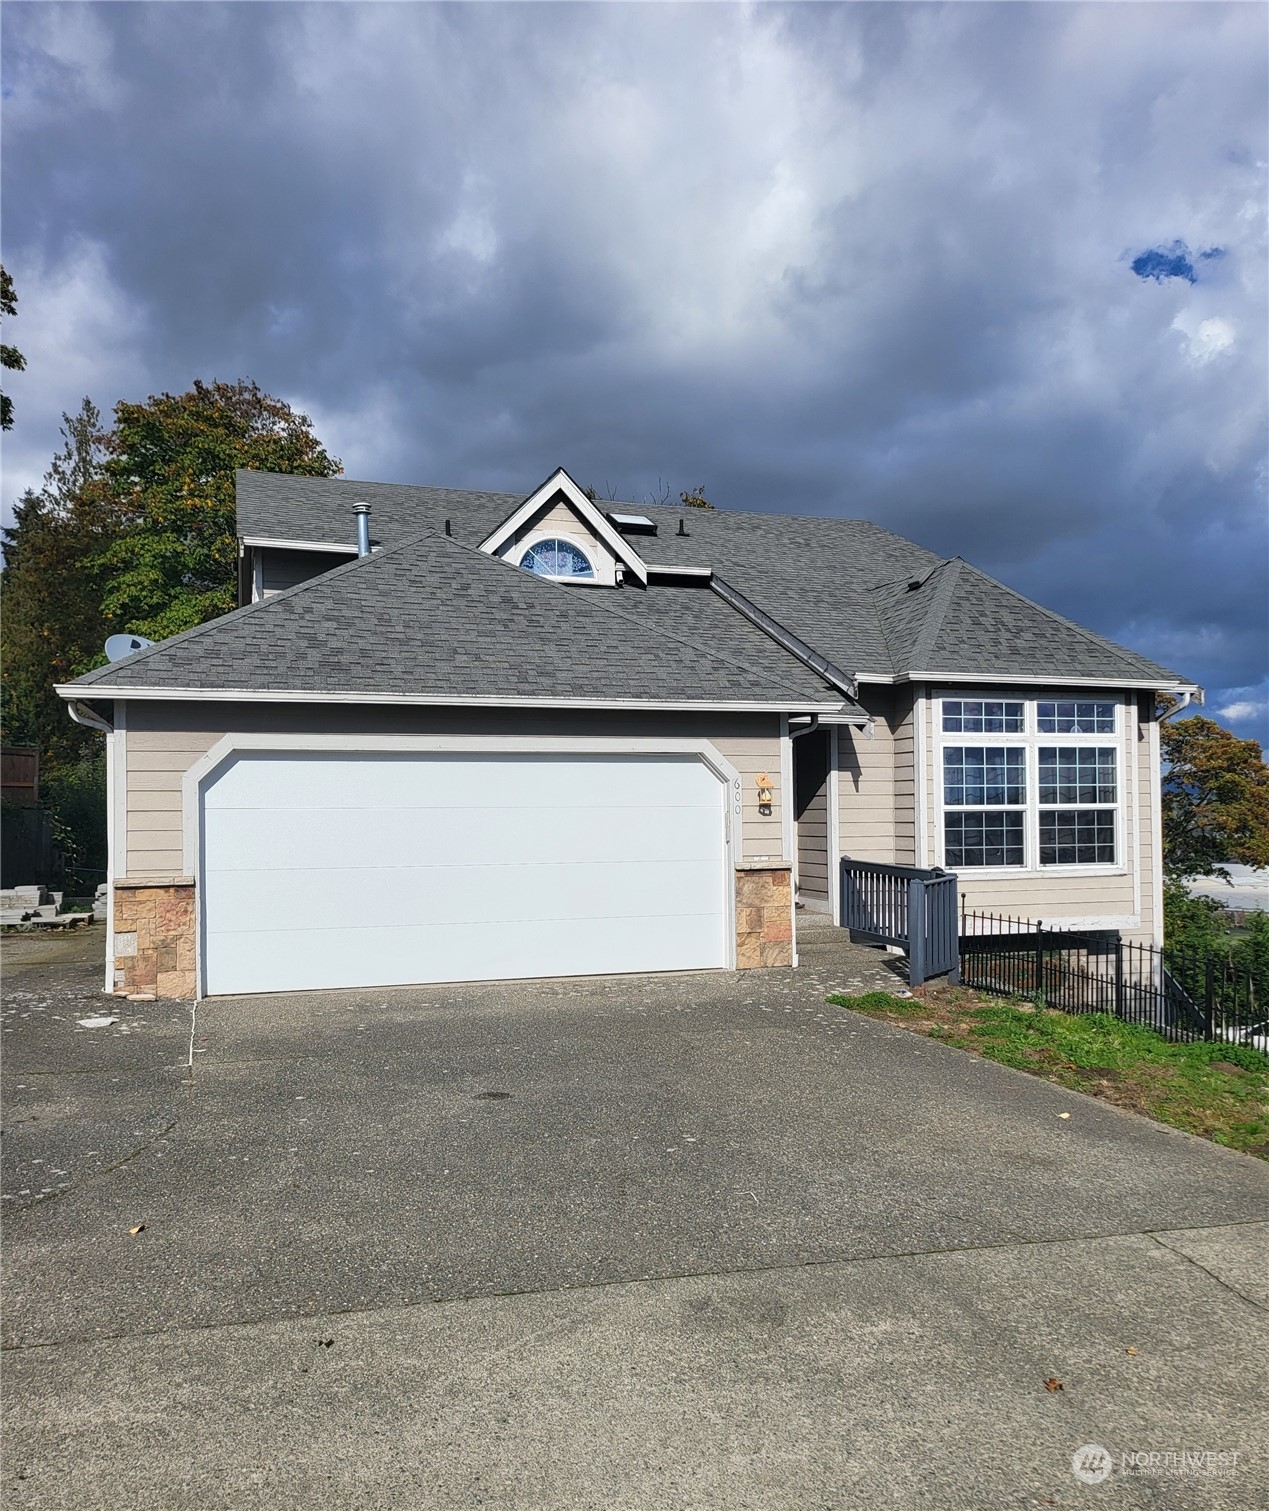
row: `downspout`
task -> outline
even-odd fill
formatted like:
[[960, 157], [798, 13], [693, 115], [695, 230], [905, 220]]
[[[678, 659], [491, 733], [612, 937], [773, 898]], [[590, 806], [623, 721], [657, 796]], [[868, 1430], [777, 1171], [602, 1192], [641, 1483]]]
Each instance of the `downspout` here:
[[67, 711], [73, 722], [106, 734], [107, 794], [107, 845], [105, 938], [106, 942], [103, 989], [106, 994], [113, 995], [115, 989], [114, 972], [114, 923], [115, 909], [114, 896], [116, 831], [115, 798], [117, 780], [115, 726], [81, 702], [67, 701]]
[[76, 723], [109, 735], [114, 733], [114, 726], [101, 716], [92, 711], [85, 703], [73, 701], [68, 701], [67, 710], [70, 717]]
[[809, 716], [810, 722], [806, 727], [794, 729], [791, 722], [789, 728], [790, 739], [795, 739], [813, 732], [820, 726], [820, 715], [812, 712]]
[[1176, 708], [1171, 709], [1162, 715], [1158, 722], [1162, 723], [1177, 717], [1186, 711], [1190, 705], [1193, 695], [1193, 690], [1185, 690], [1177, 693], [1181, 700]]

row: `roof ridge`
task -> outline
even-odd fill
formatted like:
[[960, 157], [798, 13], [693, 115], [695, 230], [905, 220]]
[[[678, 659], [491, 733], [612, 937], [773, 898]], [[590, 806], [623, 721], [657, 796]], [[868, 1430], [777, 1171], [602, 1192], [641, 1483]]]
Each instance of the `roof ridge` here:
[[938, 577], [922, 626], [914, 642], [911, 652], [915, 669], [920, 669], [923, 658], [931, 654], [947, 617], [948, 610], [963, 568], [965, 564], [960, 557], [945, 559], [928, 574], [923, 585], [928, 584], [931, 578]]

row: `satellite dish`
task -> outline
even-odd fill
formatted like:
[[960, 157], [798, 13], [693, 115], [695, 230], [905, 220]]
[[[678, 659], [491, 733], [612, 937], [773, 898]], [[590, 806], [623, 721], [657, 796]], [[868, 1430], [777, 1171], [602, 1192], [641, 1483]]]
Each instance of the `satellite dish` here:
[[138, 651], [152, 646], [155, 642], [143, 636], [125, 633], [111, 635], [105, 643], [105, 653], [109, 661], [113, 663], [129, 656]]

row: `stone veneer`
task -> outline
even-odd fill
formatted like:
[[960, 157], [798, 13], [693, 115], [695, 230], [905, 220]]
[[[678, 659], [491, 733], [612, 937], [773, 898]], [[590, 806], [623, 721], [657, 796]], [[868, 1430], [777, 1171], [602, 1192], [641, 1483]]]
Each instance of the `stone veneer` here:
[[116, 993], [154, 993], [158, 998], [191, 999], [196, 995], [195, 945], [196, 933], [195, 887], [192, 880], [183, 878], [166, 881], [127, 880], [115, 882], [113, 927], [114, 977]]
[[791, 866], [764, 864], [760, 867], [748, 866], [736, 870], [736, 964], [738, 969], [765, 967], [790, 967], [793, 963], [793, 923]]

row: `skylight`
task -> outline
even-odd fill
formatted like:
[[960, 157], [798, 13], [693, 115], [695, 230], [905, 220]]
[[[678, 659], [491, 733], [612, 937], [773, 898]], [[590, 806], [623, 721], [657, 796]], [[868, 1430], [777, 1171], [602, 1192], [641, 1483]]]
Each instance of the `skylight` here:
[[657, 527], [654, 521], [645, 515], [610, 511], [607, 517], [616, 527], [624, 533], [656, 533]]

